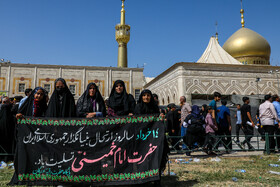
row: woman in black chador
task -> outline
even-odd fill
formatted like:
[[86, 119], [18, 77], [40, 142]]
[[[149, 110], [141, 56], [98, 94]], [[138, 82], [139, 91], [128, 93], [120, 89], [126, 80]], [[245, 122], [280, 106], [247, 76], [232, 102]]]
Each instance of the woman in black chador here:
[[139, 99], [135, 108], [134, 113], [135, 115], [140, 114], [152, 114], [159, 113], [159, 108], [155, 101], [154, 102], [154, 97], [152, 96], [152, 92], [150, 90], [146, 89], [142, 91], [139, 97]]
[[121, 80], [117, 80], [114, 84], [112, 89], [110, 95], [108, 102], [108, 115], [111, 116], [118, 116], [129, 115], [133, 115], [133, 114], [135, 107], [135, 102], [134, 97], [130, 94], [127, 93], [126, 90], [124, 82]]
[[86, 90], [83, 94], [78, 100], [77, 105], [77, 117], [84, 117], [88, 118], [99, 117], [105, 117], [106, 115], [106, 107], [103, 99], [100, 93], [98, 88], [95, 83], [89, 83]]
[[59, 78], [55, 80], [55, 89], [50, 99], [47, 111], [46, 112], [46, 117], [75, 117], [76, 115], [75, 101], [73, 96], [68, 87], [64, 79], [63, 78]]
[[47, 93], [45, 89], [41, 87], [36, 87], [22, 105], [19, 110], [17, 115], [16, 116], [17, 118], [21, 118], [23, 116], [42, 117], [44, 117], [47, 109]]

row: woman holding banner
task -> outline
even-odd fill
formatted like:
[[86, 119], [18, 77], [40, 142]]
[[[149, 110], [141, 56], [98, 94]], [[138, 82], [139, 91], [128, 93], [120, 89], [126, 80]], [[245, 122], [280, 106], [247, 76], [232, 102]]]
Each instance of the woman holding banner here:
[[84, 117], [88, 118], [99, 117], [105, 117], [106, 115], [106, 108], [105, 103], [100, 93], [98, 88], [95, 83], [89, 83], [86, 90], [80, 98], [78, 99], [77, 104], [77, 117]]
[[116, 116], [133, 115], [133, 114], [135, 107], [135, 101], [134, 97], [130, 94], [127, 93], [124, 82], [121, 80], [116, 80], [114, 84], [112, 89], [110, 95], [108, 102], [108, 116]]
[[134, 113], [135, 115], [140, 114], [152, 114], [159, 113], [159, 108], [155, 101], [154, 102], [154, 97], [152, 97], [152, 92], [150, 90], [146, 89], [142, 91], [139, 97], [139, 99], [135, 108]]
[[50, 99], [47, 111], [46, 112], [46, 117], [75, 117], [76, 115], [75, 101], [73, 96], [68, 87], [65, 80], [63, 78], [59, 78], [55, 80], [55, 89]]
[[47, 109], [47, 93], [45, 89], [41, 87], [36, 87], [22, 105], [19, 110], [17, 115], [16, 116], [17, 119], [22, 117], [23, 116], [42, 117], [44, 117]]

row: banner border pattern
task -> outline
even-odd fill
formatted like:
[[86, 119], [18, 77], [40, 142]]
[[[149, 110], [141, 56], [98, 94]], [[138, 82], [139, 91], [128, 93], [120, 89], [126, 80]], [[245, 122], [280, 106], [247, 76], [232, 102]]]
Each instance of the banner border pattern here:
[[64, 175], [62, 176], [58, 176], [47, 174], [19, 174], [18, 176], [18, 180], [21, 181], [34, 181], [38, 180], [49, 181], [54, 182], [52, 181], [65, 182], [103, 182], [108, 181], [112, 182], [117, 181], [132, 180], [145, 179], [150, 177], [154, 177], [159, 175], [159, 170], [157, 169], [147, 171], [143, 172], [131, 173], [110, 174], [100, 175], [74, 175], [68, 176]]
[[123, 124], [132, 123], [136, 123], [155, 122], [164, 120], [161, 116], [157, 116], [153, 115], [151, 116], [132, 116], [113, 118], [105, 118], [97, 119], [99, 118], [87, 119], [60, 119], [56, 119], [58, 120], [53, 119], [33, 118], [26, 118], [18, 119], [18, 124], [21, 125], [27, 125], [56, 126], [83, 126], [104, 125], [110, 125]]

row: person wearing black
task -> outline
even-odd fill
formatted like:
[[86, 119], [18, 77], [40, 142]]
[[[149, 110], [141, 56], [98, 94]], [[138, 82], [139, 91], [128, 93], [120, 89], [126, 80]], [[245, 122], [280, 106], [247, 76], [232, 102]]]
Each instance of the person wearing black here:
[[17, 119], [23, 117], [21, 116], [44, 117], [47, 109], [47, 96], [46, 91], [44, 88], [40, 87], [36, 87], [22, 105], [19, 110], [17, 115], [16, 116]]
[[142, 91], [139, 97], [139, 99], [135, 108], [134, 113], [135, 115], [140, 114], [155, 114], [159, 113], [159, 108], [154, 99], [154, 97], [152, 97], [152, 92], [150, 90], [146, 89]]
[[96, 84], [94, 83], [89, 83], [86, 90], [85, 91], [82, 96], [78, 99], [77, 104], [77, 117], [84, 117], [88, 118], [99, 117], [105, 117], [106, 115], [106, 108], [105, 103], [101, 94], [100, 93], [98, 88]]
[[46, 117], [75, 117], [76, 115], [75, 101], [73, 96], [68, 87], [64, 79], [63, 78], [59, 78], [55, 80], [55, 90], [54, 90], [49, 102], [48, 108], [46, 112]]
[[[252, 119], [251, 114], [251, 106], [249, 105], [250, 101], [248, 97], [243, 97], [242, 99], [244, 103], [241, 108], [242, 125], [245, 136], [245, 140], [241, 143], [241, 147], [244, 148], [245, 148], [245, 144], [247, 143], [249, 150], [252, 150], [253, 148], [251, 144], [250, 143], [252, 137], [254, 132], [254, 129], [253, 129], [255, 125]], [[252, 126], [248, 124], [250, 124], [251, 122]]]
[[15, 102], [11, 110], [14, 117], [18, 112], [19, 106], [20, 101], [24, 98], [21, 96], [15, 96], [14, 98], [14, 102]]
[[[180, 120], [179, 122], [180, 116], [178, 112], [181, 109], [176, 109], [176, 105], [174, 103], [170, 103], [168, 107], [170, 108], [170, 110], [167, 114], [166, 120], [167, 124], [167, 129], [169, 136], [180, 136]], [[168, 141], [171, 141], [171, 146], [172, 144], [173, 149], [179, 150], [178, 138], [173, 138]], [[176, 142], [177, 144], [175, 147]]]
[[127, 93], [124, 82], [121, 80], [116, 80], [114, 84], [112, 89], [110, 95], [108, 102], [108, 116], [116, 116], [133, 115], [133, 114], [135, 107], [136, 104], [133, 96], [132, 95]]
[[159, 107], [159, 110], [161, 114], [165, 115], [165, 108], [161, 106], [159, 106], [159, 102], [158, 95], [157, 94], [153, 94], [153, 96], [154, 100]]
[[200, 111], [200, 115], [202, 115], [205, 119], [206, 117], [206, 116], [208, 112], [207, 113], [207, 108], [208, 108], [206, 104], [203, 104], [201, 110]]
[[[13, 153], [14, 137], [14, 132], [15, 124], [10, 122], [13, 122], [13, 118], [11, 110], [12, 105], [9, 98], [8, 97], [4, 97], [2, 100], [2, 103], [0, 113], [0, 144], [5, 151], [10, 154], [11, 153]], [[6, 162], [14, 159], [7, 156], [0, 156], [0, 159], [5, 161]], [[0, 151], [2, 152], [1, 148]]]
[[[137, 102], [137, 104], [134, 111], [134, 115], [149, 114], [159, 114], [160, 112], [158, 105], [158, 104], [155, 100], [154, 96], [150, 90], [146, 89], [142, 91]], [[161, 177], [161, 173], [163, 173], [165, 169], [168, 158], [169, 149], [168, 144], [166, 138], [164, 138], [164, 144], [162, 158], [160, 166], [160, 180], [156, 181], [154, 181], [154, 186], [161, 186], [160, 183]]]
[[[205, 124], [205, 120], [204, 118], [200, 113], [199, 107], [197, 105], [193, 105], [192, 108], [191, 114], [188, 115], [184, 121], [183, 125], [187, 128], [187, 132], [185, 136], [183, 138], [184, 141], [190, 150], [194, 147], [194, 143], [199, 143], [197, 144], [201, 146], [204, 144], [205, 136], [205, 130], [204, 126]], [[185, 153], [189, 156], [190, 154], [190, 152]]]

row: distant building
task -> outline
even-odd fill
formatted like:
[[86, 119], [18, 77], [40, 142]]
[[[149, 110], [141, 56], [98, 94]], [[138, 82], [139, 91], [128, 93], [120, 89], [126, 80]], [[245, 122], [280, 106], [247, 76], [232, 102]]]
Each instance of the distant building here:
[[52, 65], [30, 64], [26, 64], [2, 63], [1, 66], [0, 87], [0, 91], [5, 91], [9, 97], [20, 95], [24, 96], [24, 90], [27, 88], [33, 88], [40, 86], [46, 89], [50, 94], [53, 92], [55, 79], [61, 77], [65, 79], [71, 92], [75, 95], [75, 99], [78, 99], [84, 91], [88, 83], [95, 82], [99, 87], [101, 93], [104, 98], [109, 97], [110, 92], [114, 82], [119, 79], [123, 80], [126, 85], [127, 91], [136, 97], [138, 97], [143, 87], [144, 82], [143, 73], [143, 68], [128, 68], [106, 67], [82, 66], [66, 66]]
[[[204, 52], [197, 62], [198, 63], [177, 63], [172, 66], [145, 85], [145, 87], [158, 95], [161, 105], [165, 105], [169, 103], [179, 103], [179, 96], [186, 96], [188, 102], [192, 103], [195, 99], [206, 100], [213, 99], [213, 93], [217, 91], [229, 99], [231, 99], [232, 94], [241, 96], [248, 95], [258, 95], [271, 94], [279, 94], [279, 83], [278, 74], [280, 70], [278, 66], [270, 66], [270, 45], [261, 35], [247, 28], [244, 28], [244, 10], [241, 8], [241, 20], [242, 28], [235, 32], [225, 43], [222, 48], [218, 42], [217, 32], [215, 37], [211, 37], [208, 45]], [[239, 103], [243, 103], [240, 99]]]

